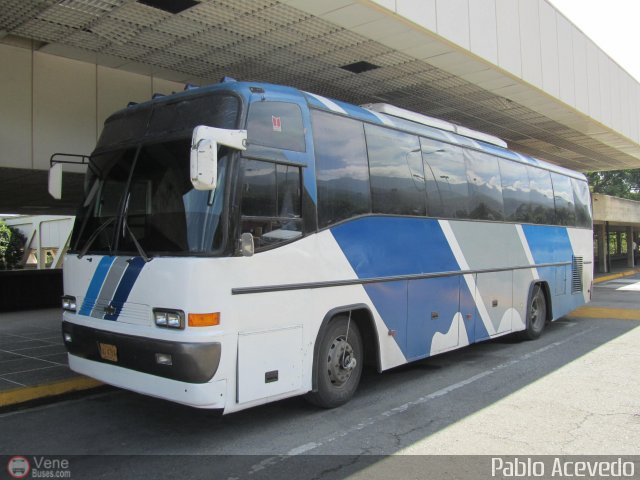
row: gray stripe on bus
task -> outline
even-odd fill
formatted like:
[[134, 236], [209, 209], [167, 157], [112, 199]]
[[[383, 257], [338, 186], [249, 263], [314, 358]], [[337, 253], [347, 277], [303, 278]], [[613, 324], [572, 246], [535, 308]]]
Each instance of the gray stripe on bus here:
[[108, 306], [126, 269], [128, 265], [127, 259], [119, 256], [113, 263], [109, 271], [98, 296], [96, 303], [90, 315], [95, 318], [103, 318], [104, 314], [104, 307]]
[[[524, 265], [529, 264], [524, 248], [514, 224], [485, 224], [477, 222], [473, 223], [450, 220], [449, 224], [458, 242], [470, 269], [475, 270], [512, 265]], [[533, 278], [532, 270], [521, 270], [521, 271], [485, 273], [478, 274], [476, 280], [476, 288], [479, 295], [487, 309], [491, 322], [497, 333], [502, 319], [508, 309], [512, 307], [517, 310], [524, 322], [526, 311], [526, 298], [515, 297], [512, 292], [528, 292], [529, 285]], [[492, 308], [493, 300], [498, 300], [498, 305]], [[495, 259], [499, 259], [499, 264], [495, 265]]]

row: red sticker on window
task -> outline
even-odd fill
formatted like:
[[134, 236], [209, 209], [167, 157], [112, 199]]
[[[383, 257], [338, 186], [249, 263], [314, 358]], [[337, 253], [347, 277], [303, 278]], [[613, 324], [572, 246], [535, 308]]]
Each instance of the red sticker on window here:
[[272, 116], [272, 123], [273, 131], [277, 132], [281, 132], [282, 130], [281, 123], [281, 119], [280, 117]]

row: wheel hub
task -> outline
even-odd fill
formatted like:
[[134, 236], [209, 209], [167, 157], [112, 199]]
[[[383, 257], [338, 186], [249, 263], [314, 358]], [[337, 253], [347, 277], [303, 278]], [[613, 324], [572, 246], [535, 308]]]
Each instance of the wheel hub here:
[[538, 327], [540, 322], [541, 316], [539, 310], [539, 306], [537, 298], [532, 302], [530, 310], [530, 317], [532, 324], [536, 327]]
[[338, 386], [344, 384], [350, 377], [353, 370], [357, 366], [357, 361], [354, 355], [353, 349], [342, 335], [332, 342], [327, 359], [328, 373], [331, 383]]

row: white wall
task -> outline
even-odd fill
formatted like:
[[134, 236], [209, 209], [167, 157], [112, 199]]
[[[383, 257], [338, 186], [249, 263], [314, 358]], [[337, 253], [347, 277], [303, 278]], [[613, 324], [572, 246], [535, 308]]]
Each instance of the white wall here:
[[[634, 141], [640, 144], [640, 83], [626, 72], [546, 0], [362, 0], [362, 3], [376, 4], [377, 9], [385, 9], [413, 24], [436, 34], [447, 42], [467, 51], [531, 85]], [[283, 0], [292, 5], [304, 4], [306, 0]]]
[[132, 73], [47, 54], [16, 46], [0, 44], [0, 90], [2, 97], [0, 104], [0, 167], [48, 169], [50, 155], [56, 152], [86, 154], [91, 152], [101, 131], [104, 120], [113, 112], [125, 107], [129, 101], [141, 102], [150, 99], [153, 93], [169, 93], [183, 90], [183, 84], [160, 79], [151, 76]]
[[32, 69], [31, 52], [22, 48], [4, 47], [0, 45], [0, 74], [0, 90], [2, 94], [2, 100], [0, 104], [0, 166], [32, 168], [32, 160]]

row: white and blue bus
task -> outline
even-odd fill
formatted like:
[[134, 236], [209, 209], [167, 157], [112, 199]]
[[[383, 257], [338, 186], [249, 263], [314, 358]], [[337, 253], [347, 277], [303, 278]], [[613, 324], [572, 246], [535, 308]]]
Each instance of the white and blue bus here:
[[71, 369], [105, 383], [192, 406], [232, 412], [302, 393], [321, 407], [336, 407], [353, 397], [365, 364], [382, 370], [513, 332], [531, 340], [539, 336], [547, 324], [589, 301], [592, 279], [592, 226], [589, 191], [584, 175], [512, 151], [498, 138], [385, 104], [357, 106], [283, 86], [224, 79], [220, 84], [188, 90], [128, 107], [108, 117], [86, 173], [85, 192], [64, 264], [63, 333]]

